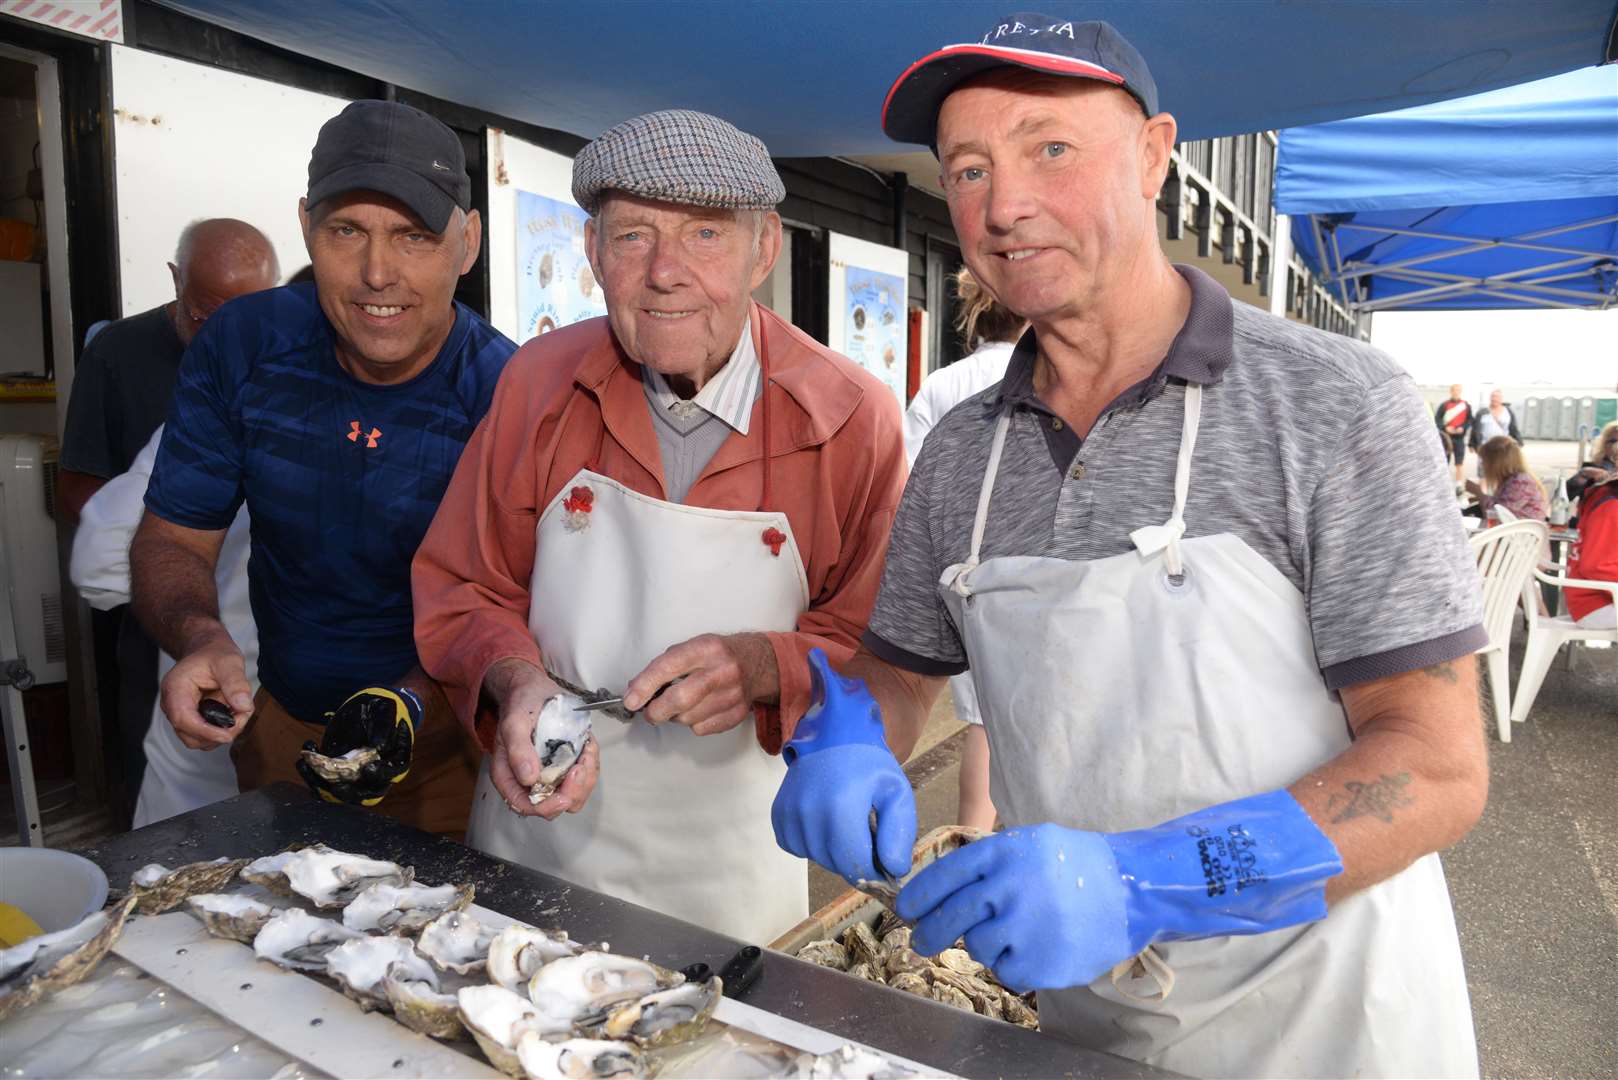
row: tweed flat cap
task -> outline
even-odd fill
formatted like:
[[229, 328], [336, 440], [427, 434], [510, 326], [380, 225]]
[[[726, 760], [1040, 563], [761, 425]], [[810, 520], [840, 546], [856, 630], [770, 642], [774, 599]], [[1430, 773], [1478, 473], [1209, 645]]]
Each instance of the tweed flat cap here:
[[770, 210], [784, 199], [785, 189], [763, 142], [719, 118], [692, 110], [667, 110], [640, 115], [608, 129], [579, 152], [574, 161], [572, 191], [575, 200], [589, 215], [597, 214], [602, 193], [615, 190], [646, 198], [686, 205], [735, 210]]

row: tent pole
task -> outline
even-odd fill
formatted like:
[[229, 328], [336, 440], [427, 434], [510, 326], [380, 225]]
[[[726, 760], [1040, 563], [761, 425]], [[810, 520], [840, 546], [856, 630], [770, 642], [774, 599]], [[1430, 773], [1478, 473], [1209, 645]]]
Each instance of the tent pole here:
[[1288, 302], [1287, 276], [1293, 253], [1290, 219], [1288, 215], [1276, 214], [1274, 233], [1272, 237], [1269, 270], [1269, 311], [1284, 318], [1287, 314]]

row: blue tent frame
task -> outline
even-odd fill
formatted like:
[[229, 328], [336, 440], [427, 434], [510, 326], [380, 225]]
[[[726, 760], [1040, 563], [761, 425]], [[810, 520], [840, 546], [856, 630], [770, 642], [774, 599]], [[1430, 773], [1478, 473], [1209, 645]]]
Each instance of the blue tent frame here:
[[1283, 131], [1279, 138], [1275, 208], [1293, 216], [1294, 247], [1352, 311], [1508, 308], [1608, 308], [1618, 304], [1618, 66], [1604, 66], [1449, 102]]

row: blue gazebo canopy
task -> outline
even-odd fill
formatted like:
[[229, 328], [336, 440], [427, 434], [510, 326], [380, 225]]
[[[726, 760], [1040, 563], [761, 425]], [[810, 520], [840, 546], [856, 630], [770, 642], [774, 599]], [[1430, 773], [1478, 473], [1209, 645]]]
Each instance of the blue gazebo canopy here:
[[1286, 130], [1280, 135], [1276, 177], [1276, 209], [1293, 216], [1294, 245], [1348, 306], [1358, 311], [1555, 307], [1600, 308], [1618, 303], [1618, 65], [1608, 65], [1465, 98], [1375, 115]]
[[1477, 93], [1617, 59], [1614, 0], [1379, 0], [1200, 2], [1187, 0], [253, 0], [157, 0], [161, 4], [283, 48], [449, 101], [587, 137], [639, 112], [680, 106], [717, 113], [763, 139], [777, 156], [865, 155], [895, 152], [880, 130], [880, 108], [891, 82], [913, 60], [945, 44], [972, 42], [1016, 13], [1037, 12], [1054, 20], [1107, 19], [1135, 44], [1151, 65], [1163, 108], [1177, 116], [1185, 140], [1310, 124]]

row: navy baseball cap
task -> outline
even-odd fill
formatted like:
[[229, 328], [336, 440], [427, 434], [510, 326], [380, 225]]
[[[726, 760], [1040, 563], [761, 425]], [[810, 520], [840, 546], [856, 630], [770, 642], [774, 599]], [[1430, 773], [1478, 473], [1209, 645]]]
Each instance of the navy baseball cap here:
[[397, 102], [365, 100], [355, 101], [321, 127], [309, 164], [307, 202], [310, 208], [331, 197], [355, 190], [373, 190], [393, 197], [410, 209], [430, 231], [443, 233], [455, 208], [470, 209], [471, 187], [459, 138], [442, 122], [420, 110]]
[[1092, 79], [1116, 85], [1131, 95], [1149, 117], [1159, 112], [1156, 86], [1143, 56], [1113, 27], [1104, 21], [1075, 22], [1035, 13], [1019, 13], [998, 21], [976, 42], [947, 45], [915, 62], [895, 81], [884, 102], [882, 118], [884, 133], [897, 142], [936, 145], [936, 120], [944, 99], [966, 79], [996, 68], [1011, 66], [1057, 75]]

